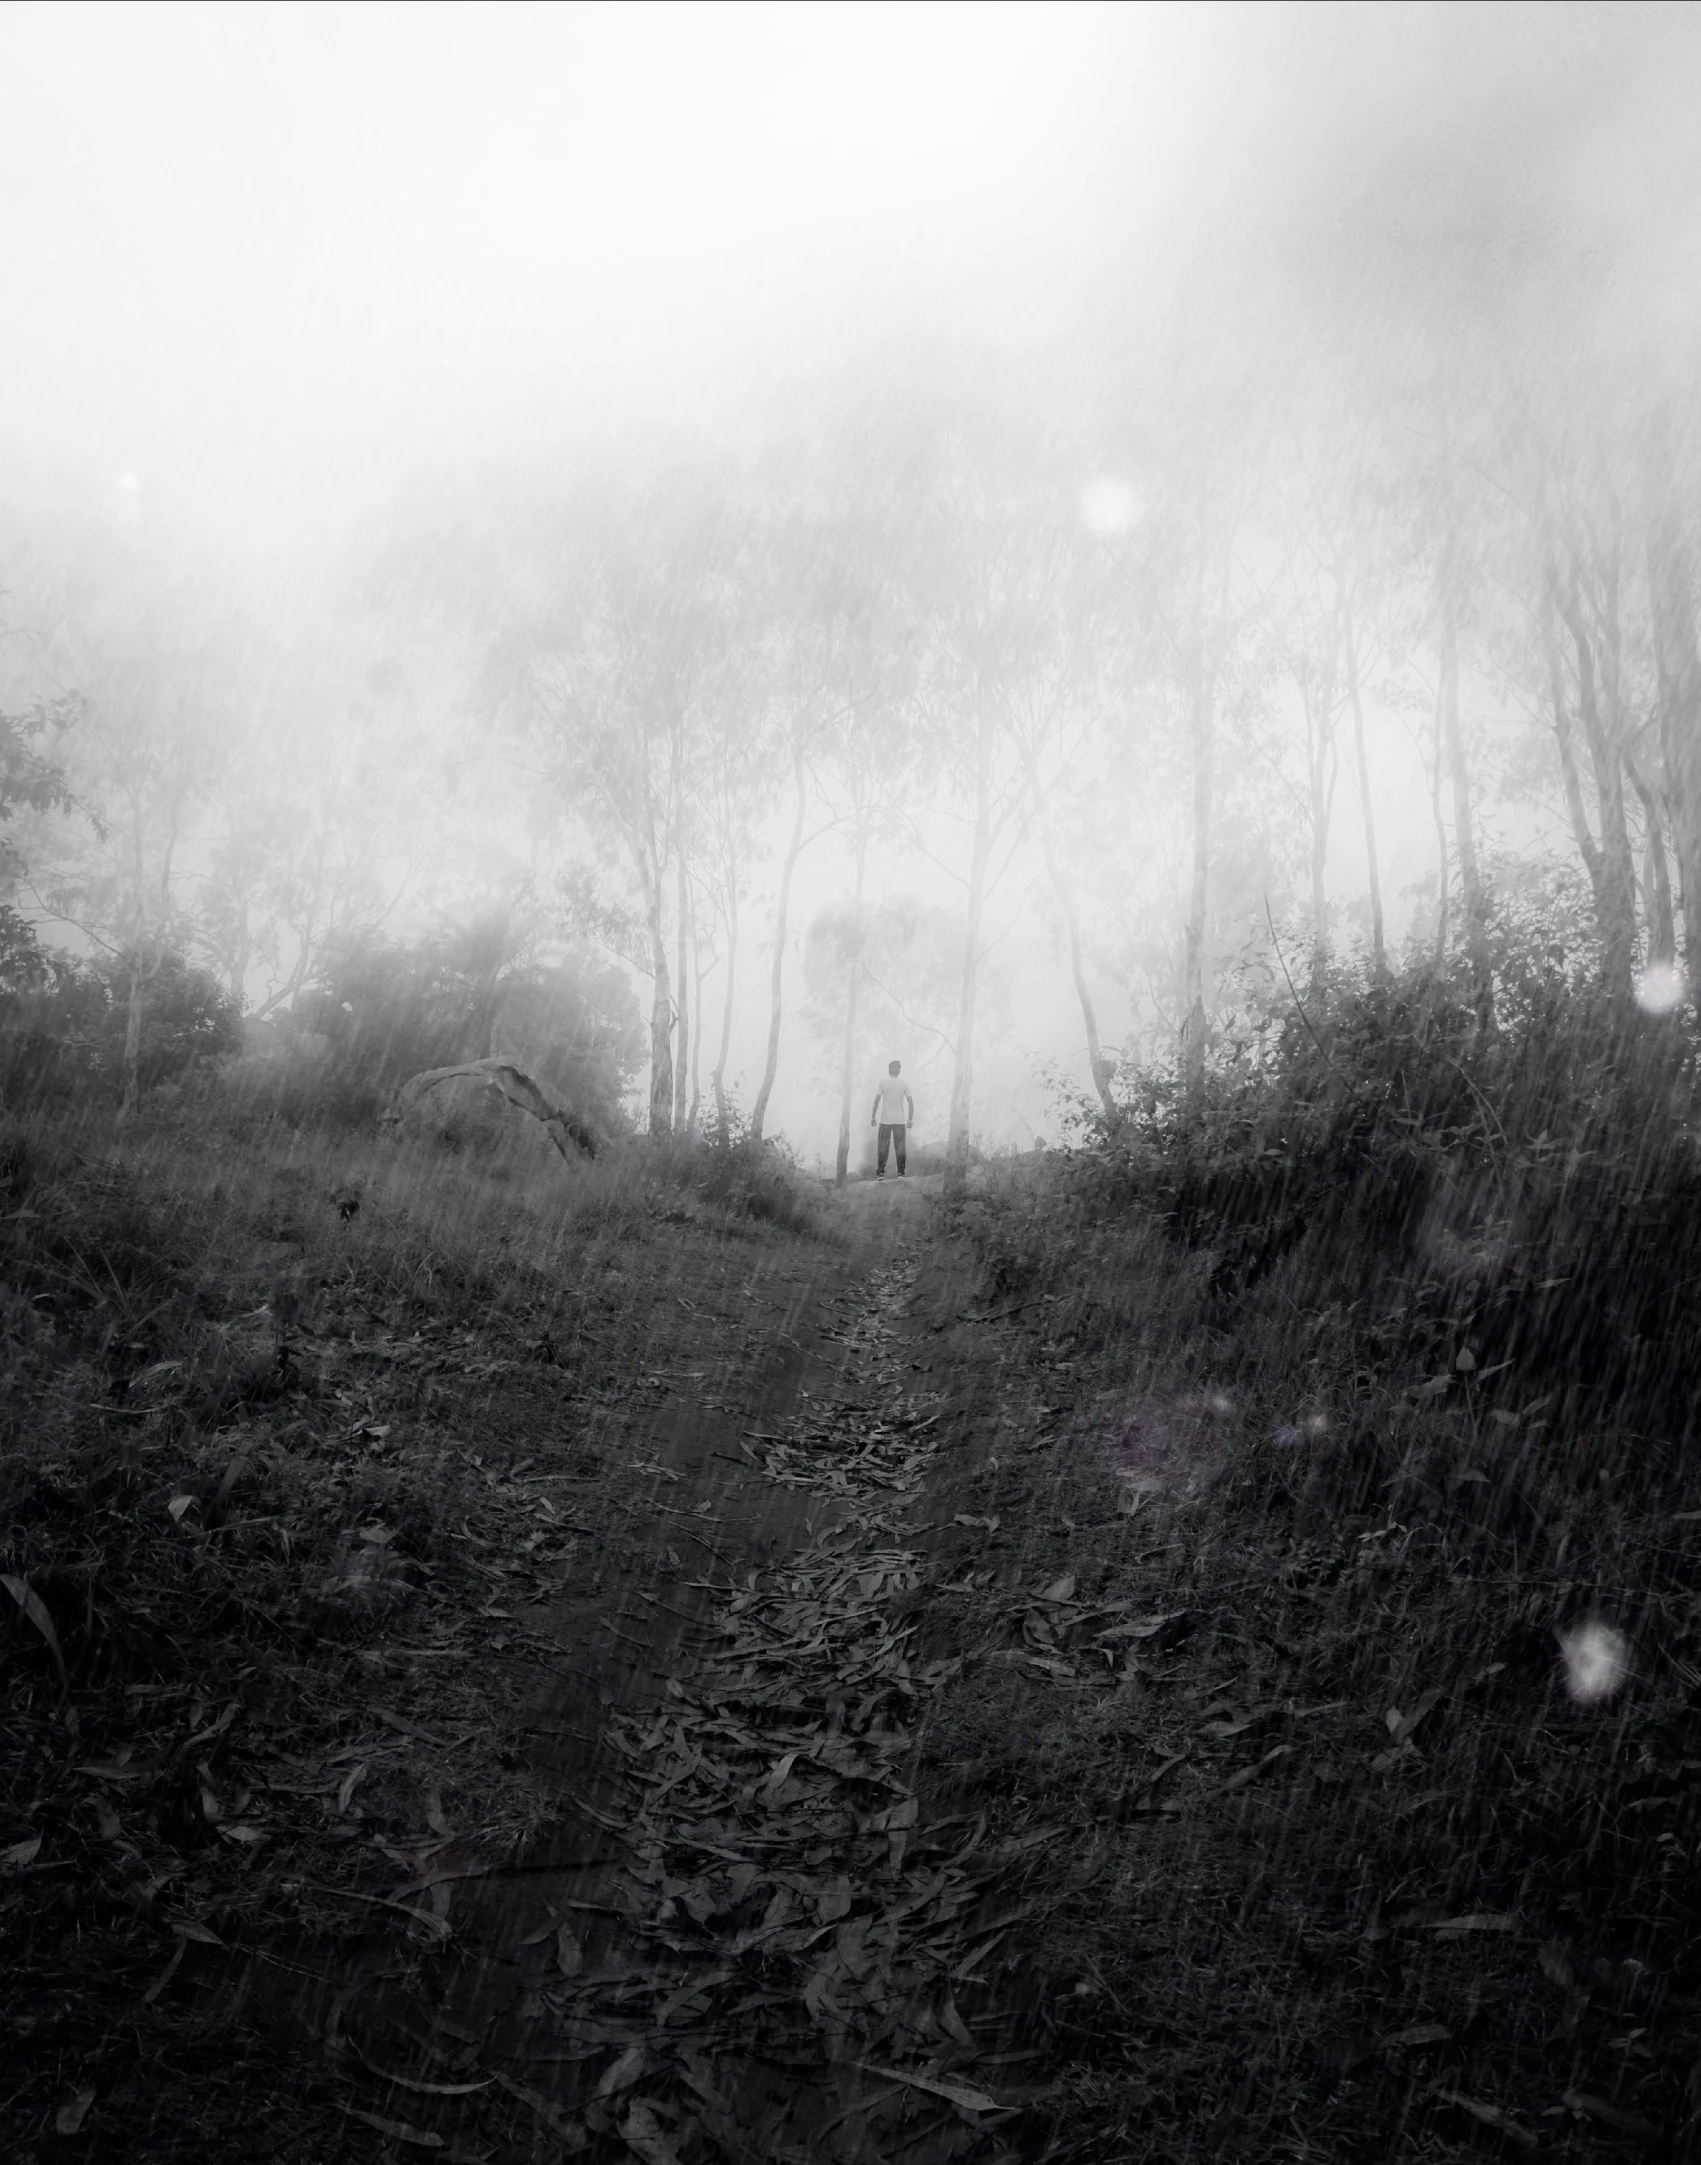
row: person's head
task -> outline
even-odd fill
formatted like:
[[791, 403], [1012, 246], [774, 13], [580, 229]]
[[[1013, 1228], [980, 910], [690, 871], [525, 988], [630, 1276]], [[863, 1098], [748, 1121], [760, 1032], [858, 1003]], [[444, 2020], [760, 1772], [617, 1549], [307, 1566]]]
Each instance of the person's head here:
[[888, 1073], [894, 1077], [900, 1074], [901, 1062], [895, 1059], [889, 1062]]

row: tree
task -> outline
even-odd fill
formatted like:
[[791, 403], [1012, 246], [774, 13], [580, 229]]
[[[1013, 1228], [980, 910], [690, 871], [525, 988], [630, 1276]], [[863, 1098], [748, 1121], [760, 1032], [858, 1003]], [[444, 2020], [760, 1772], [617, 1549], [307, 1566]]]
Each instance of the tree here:
[[604, 476], [581, 477], [515, 536], [521, 560], [507, 564], [487, 642], [488, 681], [497, 699], [526, 731], [561, 802], [583, 814], [594, 806], [616, 835], [638, 896], [651, 979], [649, 1124], [652, 1135], [670, 1133], [675, 1119], [674, 966], [668, 935], [669, 869], [677, 869], [675, 912], [685, 888], [687, 741], [694, 701], [715, 657], [729, 638], [740, 568], [727, 491], [714, 475], [676, 473], [643, 482]]

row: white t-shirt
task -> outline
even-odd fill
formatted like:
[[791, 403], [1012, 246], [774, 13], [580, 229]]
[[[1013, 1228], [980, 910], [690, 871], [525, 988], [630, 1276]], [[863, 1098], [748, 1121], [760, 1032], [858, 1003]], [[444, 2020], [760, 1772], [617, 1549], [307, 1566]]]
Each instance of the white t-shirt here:
[[876, 1111], [879, 1123], [883, 1125], [908, 1125], [913, 1118], [913, 1100], [907, 1083], [900, 1077], [887, 1076], [880, 1084], [877, 1092]]

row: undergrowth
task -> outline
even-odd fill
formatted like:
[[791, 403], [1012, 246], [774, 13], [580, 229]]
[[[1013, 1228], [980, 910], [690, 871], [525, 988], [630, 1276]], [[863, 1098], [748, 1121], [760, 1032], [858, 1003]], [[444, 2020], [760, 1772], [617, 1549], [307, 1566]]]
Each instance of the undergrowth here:
[[1701, 1263], [1694, 1034], [1685, 1017], [1647, 1017], [1546, 966], [1504, 980], [1489, 1028], [1462, 987], [1415, 968], [1386, 984], [1341, 978], [1223, 1057], [1191, 1104], [1165, 1084], [1087, 1148], [996, 1168], [960, 1219], [982, 1265], [985, 1307], [1022, 1339], [1039, 1433], [958, 1481], [962, 1523], [1019, 1527], [1024, 1584], [1068, 1572], [1073, 1603], [1117, 1599], [1172, 1622], [1107, 1671], [1053, 1602], [1023, 1641], [1030, 1666], [962, 1693], [931, 1745], [948, 1790], [1045, 1797], [1111, 1850], [1090, 1901], [1054, 1900], [1033, 1987], [1062, 2085], [1055, 2158], [1467, 2156], [1486, 2143], [1584, 2157], [1697, 2152], [1701, 1918], [1692, 1889], [1701, 1800], [1690, 1738], [1701, 1688], [1701, 1534], [1692, 1463], [1698, 1353], [1690, 1321]]

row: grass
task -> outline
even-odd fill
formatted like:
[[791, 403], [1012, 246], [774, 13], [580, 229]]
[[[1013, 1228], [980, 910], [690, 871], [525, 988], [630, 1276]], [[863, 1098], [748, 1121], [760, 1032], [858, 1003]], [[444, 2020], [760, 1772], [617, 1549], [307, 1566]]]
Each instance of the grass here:
[[[167, 1099], [119, 1141], [62, 1116], [0, 1133], [0, 1320], [10, 1351], [0, 1467], [0, 1619], [6, 1708], [0, 1732], [0, 1903], [8, 1950], [0, 2126], [49, 2146], [55, 2113], [86, 2086], [97, 2090], [91, 2156], [323, 2159], [345, 2145], [334, 2089], [298, 2067], [299, 2039], [267, 2018], [233, 2048], [227, 2027], [280, 1963], [357, 1960], [378, 1899], [458, 1839], [486, 1870], [529, 1854], [558, 1805], [526, 1742], [538, 1682], [536, 1628], [513, 1606], [619, 1550], [631, 1484], [605, 1464], [604, 1442], [639, 1369], [678, 1339], [690, 1289], [807, 1212], [787, 1169], [643, 1150], [571, 1167], [524, 1128], [490, 1148], [261, 1122], [203, 1092], [191, 1103]], [[235, 1971], [219, 1947], [258, 1950]], [[407, 1659], [399, 1641], [456, 1659]], [[526, 1472], [542, 1464], [557, 1483], [541, 1492]]]
[[[1417, 1215], [1389, 1208], [1416, 1163], [1479, 1199], [1448, 1240], [1482, 1240], [1484, 1125], [1469, 1089], [1438, 1095], [1382, 1159], [1315, 1075], [1285, 1098], [1225, 1097], [1209, 1153], [1148, 1131], [1130, 1148], [987, 1163], [937, 1243], [904, 1373], [938, 1407], [940, 1446], [911, 1660], [951, 1664], [918, 1741], [925, 1828], [961, 1815], [1033, 1842], [1003, 1935], [952, 1989], [986, 2064], [1021, 2071], [1024, 2154], [1087, 2161], [1697, 2154], [1701, 1799], [1692, 1734], [1701, 1674], [1701, 1518], [1689, 1483], [1684, 1330], [1663, 1320], [1658, 1390], [1519, 1307], [1616, 1194], [1620, 1316], [1660, 1257], [1681, 1262], [1681, 1150], [1645, 1152], [1593, 1083], [1568, 1101], [1597, 1156], [1584, 1174], [1502, 1092], [1492, 1273], [1460, 1275], [1429, 1185]], [[7, 1395], [0, 1565], [43, 1605], [0, 1599], [7, 1686], [5, 1851], [42, 1841], [4, 1877], [14, 2073], [0, 2103], [37, 2141], [89, 2070], [142, 2145], [108, 2155], [319, 2157], [336, 2153], [333, 2093], [296, 2080], [271, 2029], [250, 2033], [242, 2078], [209, 2047], [207, 1931], [235, 1946], [354, 1948], [387, 1867], [476, 1829], [486, 1863], [526, 1849], [552, 1806], [525, 1752], [524, 1589], [600, 1565], [634, 1500], [603, 1448], [643, 1372], [687, 1333], [744, 1365], [803, 1313], [795, 1284], [752, 1321], [749, 1285], [787, 1243], [825, 1256], [812, 1195], [773, 1154], [643, 1149], [569, 1168], [536, 1136], [367, 1138], [167, 1104], [116, 1150], [52, 1122], [0, 1136]], [[1609, 1690], [1578, 1695], [1577, 1632], [1623, 1652]], [[413, 1643], [463, 1648], [468, 1666], [395, 1656], [396, 1617]], [[256, 2084], [298, 2097], [263, 2125], [243, 2105]], [[717, 1317], [698, 1312], [704, 1278], [736, 1256]], [[546, 1513], [527, 1477], [540, 1458], [564, 1482]], [[1329, 1151], [1359, 1167], [1336, 1208]]]
[[[1007, 1166], [967, 1206], [960, 1230], [981, 1258], [980, 1310], [1003, 1319], [979, 1386], [993, 1450], [949, 1471], [929, 1513], [977, 1523], [943, 1537], [933, 1648], [970, 1656], [926, 1743], [936, 1809], [1053, 1810], [1064, 1830], [1032, 1890], [1042, 1916], [1010, 1986], [1023, 2030], [1042, 2041], [1058, 2082], [1055, 2159], [1467, 2156], [1498, 2148], [1594, 2158], [1697, 2149], [1701, 1914], [1690, 1864], [1701, 1814], [1691, 1735], [1701, 1671], [1701, 1535], [1681, 1437], [1588, 1390], [1548, 1389], [1523, 1358], [1499, 1370], [1484, 1340], [1466, 1367], [1450, 1290], [1405, 1256], [1303, 1240], [1225, 1293], [1216, 1249], [1193, 1246], [1159, 1180], [1138, 1201], [1123, 1166], [1089, 1158]], [[1624, 1673], [1592, 1701], [1569, 1687], [1584, 1667], [1565, 1644], [1587, 1626], [1624, 1654]], [[1098, 1640], [1107, 1615], [1170, 1619], [1149, 1638]], [[1104, 1848], [1089, 1896], [1067, 1891], [1083, 1852]], [[1042, 1598], [1068, 1574], [1068, 1603]]]

